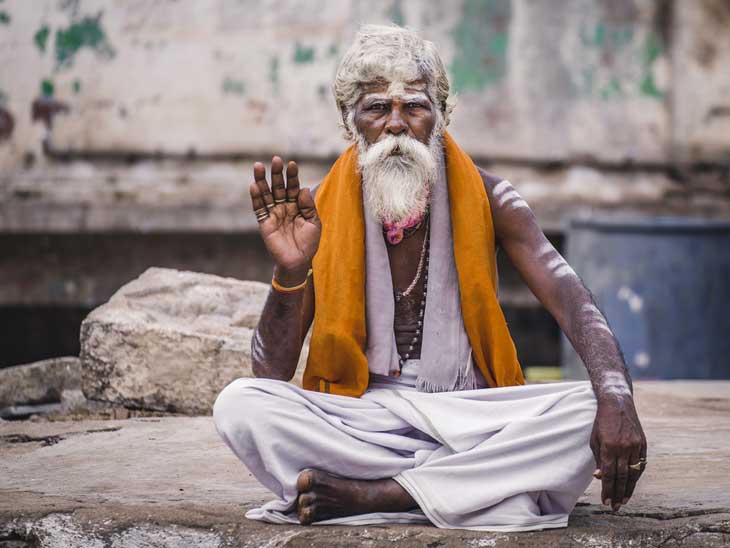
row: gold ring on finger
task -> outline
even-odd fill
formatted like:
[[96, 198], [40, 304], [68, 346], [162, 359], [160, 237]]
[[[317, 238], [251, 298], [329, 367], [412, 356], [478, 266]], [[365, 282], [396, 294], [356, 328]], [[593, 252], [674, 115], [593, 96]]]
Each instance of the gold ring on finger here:
[[297, 201], [298, 201], [296, 197], [291, 197], [287, 196], [286, 201], [288, 203], [297, 203]]
[[270, 210], [274, 208], [275, 206], [274, 202], [266, 204], [267, 211], [268, 210]]
[[280, 199], [275, 199], [274, 201], [275, 205], [277, 205], [285, 202], [286, 200], [282, 198]]
[[640, 459], [637, 463], [628, 465], [628, 468], [634, 470], [638, 471], [642, 471], [647, 463], [646, 459]]

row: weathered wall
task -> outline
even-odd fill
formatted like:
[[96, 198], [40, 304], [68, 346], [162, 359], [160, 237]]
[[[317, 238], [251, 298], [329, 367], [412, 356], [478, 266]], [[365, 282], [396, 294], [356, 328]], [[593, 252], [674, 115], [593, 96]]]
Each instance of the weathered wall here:
[[[115, 287], [154, 264], [265, 280], [266, 254], [240, 235], [256, 230], [247, 191], [252, 163], [276, 153], [300, 160], [304, 185], [319, 181], [345, 144], [329, 87], [338, 61], [361, 22], [395, 22], [416, 28], [439, 45], [459, 99], [450, 130], [481, 165], [512, 181], [534, 209], [544, 229], [558, 236], [568, 217], [593, 214], [597, 210], [730, 218], [730, 0], [206, 0], [0, 0], [0, 235], [0, 307], [93, 306], [108, 298]], [[518, 282], [502, 289], [503, 302], [522, 308], [537, 305]]]
[[[338, 60], [361, 22], [395, 22], [416, 27], [440, 46], [459, 100], [450, 128], [461, 144], [481, 162], [496, 162], [500, 174], [511, 178], [537, 211], [540, 220], [555, 229], [580, 206], [639, 209], [727, 216], [730, 209], [730, 70], [730, 2], [726, 0], [564, 0], [560, 2], [513, 0], [410, 1], [404, 0], [217, 1], [3, 0], [0, 4], [0, 224], [0, 232], [251, 230], [252, 220], [238, 214], [248, 208], [246, 186], [252, 161], [277, 153], [302, 160], [305, 183], [316, 183], [344, 145], [329, 87]], [[692, 171], [698, 163], [711, 173]]]
[[[730, 145], [727, 62], [730, 55], [730, 4], [725, 0], [564, 0], [558, 3], [517, 0], [410, 1], [404, 0], [284, 0], [154, 1], [114, 2], [107, 0], [4, 0], [0, 26], [1, 94], [6, 121], [0, 153], [4, 169], [17, 169], [30, 151], [38, 155], [44, 117], [54, 108], [67, 110], [53, 118], [52, 147], [72, 151], [263, 154], [273, 151], [317, 158], [332, 156], [343, 148], [329, 86], [337, 62], [360, 22], [400, 22], [418, 28], [440, 46], [461, 101], [454, 117], [453, 132], [472, 154], [533, 160], [596, 159], [603, 161], [669, 162], [678, 156], [692, 160], [727, 161]], [[37, 121], [28, 116], [34, 100]]]

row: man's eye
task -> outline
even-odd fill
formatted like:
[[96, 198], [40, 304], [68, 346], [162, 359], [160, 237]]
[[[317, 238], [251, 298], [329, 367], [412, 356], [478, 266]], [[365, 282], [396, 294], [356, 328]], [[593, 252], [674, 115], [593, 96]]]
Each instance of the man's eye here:
[[382, 103], [374, 103], [368, 107], [368, 110], [372, 110], [379, 111], [385, 110], [386, 106]]
[[407, 104], [408, 108], [421, 108], [423, 105], [420, 103], [414, 102], [410, 102]]

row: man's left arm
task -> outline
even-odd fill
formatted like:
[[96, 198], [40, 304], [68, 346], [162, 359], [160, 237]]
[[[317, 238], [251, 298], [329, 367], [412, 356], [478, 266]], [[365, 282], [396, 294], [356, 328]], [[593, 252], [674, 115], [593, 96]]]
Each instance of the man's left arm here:
[[532, 211], [510, 183], [494, 177], [479, 169], [485, 184], [492, 212], [496, 238], [530, 289], [556, 320], [586, 366], [597, 400], [597, 412], [590, 443], [600, 470], [595, 475], [602, 480], [601, 500], [615, 510], [628, 501], [642, 472], [628, 467], [646, 457], [646, 440], [633, 402], [633, 388], [620, 348], [604, 316], [597, 307], [588, 290], [573, 270], [543, 234]]

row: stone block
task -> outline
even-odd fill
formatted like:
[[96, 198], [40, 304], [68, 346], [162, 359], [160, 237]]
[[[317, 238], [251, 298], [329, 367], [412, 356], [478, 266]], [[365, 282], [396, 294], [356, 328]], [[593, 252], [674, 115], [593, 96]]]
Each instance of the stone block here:
[[0, 369], [0, 418], [19, 418], [37, 413], [61, 412], [79, 402], [81, 379], [81, 363], [78, 357], [61, 357]]
[[252, 335], [269, 290], [267, 285], [259, 282], [243, 281], [211, 275], [157, 268], [150, 268], [138, 278], [124, 286], [105, 304], [91, 312], [81, 326], [82, 388], [87, 398], [130, 407], [193, 414], [208, 414], [220, 390], [237, 377], [252, 376], [250, 350]]

